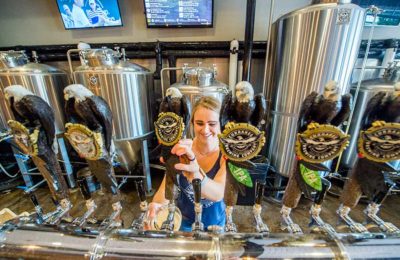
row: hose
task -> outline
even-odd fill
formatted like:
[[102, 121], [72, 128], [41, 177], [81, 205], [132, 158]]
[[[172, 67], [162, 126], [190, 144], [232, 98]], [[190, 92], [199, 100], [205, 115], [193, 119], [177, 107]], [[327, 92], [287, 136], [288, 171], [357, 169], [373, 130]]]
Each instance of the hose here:
[[13, 178], [17, 177], [17, 176], [20, 171], [19, 171], [15, 174], [13, 175], [7, 172], [7, 171], [0, 162], [0, 168], [9, 178]]

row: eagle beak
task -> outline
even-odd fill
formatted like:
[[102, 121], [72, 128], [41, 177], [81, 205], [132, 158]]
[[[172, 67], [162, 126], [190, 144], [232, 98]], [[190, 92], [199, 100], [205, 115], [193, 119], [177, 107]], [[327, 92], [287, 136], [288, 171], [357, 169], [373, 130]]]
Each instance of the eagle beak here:
[[6, 91], [4, 94], [6, 100], [9, 100], [9, 95]]
[[69, 98], [69, 94], [65, 93], [64, 95], [64, 99], [67, 101]]

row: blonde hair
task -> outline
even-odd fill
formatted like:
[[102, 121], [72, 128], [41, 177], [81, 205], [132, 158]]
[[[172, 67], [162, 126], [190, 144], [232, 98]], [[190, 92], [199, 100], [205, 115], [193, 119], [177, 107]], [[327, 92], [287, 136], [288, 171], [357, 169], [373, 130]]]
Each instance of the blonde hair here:
[[205, 108], [215, 112], [219, 114], [220, 113], [221, 105], [220, 101], [214, 97], [210, 96], [202, 96], [201, 98], [197, 100], [193, 107], [191, 117], [191, 121], [193, 124], [194, 118], [194, 116], [197, 110], [202, 107], [203, 108]]

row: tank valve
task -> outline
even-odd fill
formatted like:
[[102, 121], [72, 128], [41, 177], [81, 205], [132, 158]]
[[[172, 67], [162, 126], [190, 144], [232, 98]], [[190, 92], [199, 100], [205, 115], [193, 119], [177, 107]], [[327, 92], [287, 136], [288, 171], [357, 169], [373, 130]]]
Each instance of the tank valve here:
[[121, 57], [120, 47], [119, 46], [115, 46], [117, 47], [114, 47], [115, 52], [117, 56], [117, 57]]
[[32, 57], [35, 63], [39, 63], [39, 59], [37, 58], [39, 58], [36, 51], [33, 50], [32, 53]]
[[123, 61], [127, 61], [126, 55], [126, 51], [125, 48], [121, 48], [121, 53], [122, 59]]
[[217, 75], [217, 68], [216, 64], [212, 64], [213, 68], [213, 71], [214, 79]]

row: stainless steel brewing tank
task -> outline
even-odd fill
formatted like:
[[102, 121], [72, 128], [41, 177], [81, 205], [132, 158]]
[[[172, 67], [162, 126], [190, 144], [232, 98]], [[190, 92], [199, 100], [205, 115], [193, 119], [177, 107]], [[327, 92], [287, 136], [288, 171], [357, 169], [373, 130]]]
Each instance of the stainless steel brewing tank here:
[[197, 68], [184, 69], [183, 74], [183, 78], [181, 82], [171, 85], [171, 87], [175, 87], [179, 89], [181, 93], [189, 97], [190, 100], [193, 106], [197, 100], [202, 96], [212, 96], [222, 102], [225, 96], [228, 92], [228, 86], [225, 84], [220, 82], [215, 79], [215, 69], [213, 70], [207, 68], [201, 67], [195, 67]]
[[151, 102], [153, 86], [153, 74], [146, 69], [138, 65], [125, 63], [119, 63], [115, 65], [107, 67], [96, 67], [82, 66], [77, 68], [74, 72], [74, 77], [77, 83], [82, 84], [87, 87], [96, 94], [104, 98], [110, 106], [113, 114], [114, 138], [117, 140], [127, 140], [139, 138], [147, 134], [152, 131], [153, 127], [151, 107]]
[[[87, 87], [96, 94], [104, 98], [110, 106], [113, 116], [114, 139], [120, 161], [126, 169], [132, 169], [140, 159], [140, 139], [144, 138], [152, 132], [153, 128], [153, 116], [152, 109], [154, 108], [153, 91], [153, 73], [141, 66], [125, 61], [120, 61], [113, 59], [114, 62], [102, 64], [100, 58], [97, 63], [93, 57], [88, 63], [89, 65], [77, 67], [73, 73], [75, 82], [83, 85]], [[91, 64], [97, 67], [88, 66]]]
[[[361, 126], [361, 122], [363, 119], [365, 110], [367, 106], [369, 100], [376, 94], [381, 91], [389, 92], [390, 91], [394, 91], [394, 82], [388, 79], [381, 78], [377, 79], [363, 81], [361, 84], [360, 90], [354, 107], [353, 118], [350, 124], [349, 132], [350, 136], [350, 143], [346, 150], [344, 151], [341, 159], [340, 164], [341, 169], [351, 169], [355, 165], [357, 158], [357, 142]], [[355, 83], [351, 88], [351, 93], [354, 95], [357, 86]]]
[[271, 54], [267, 73], [268, 83], [266, 96], [272, 100], [271, 123], [268, 150], [268, 156], [277, 172], [288, 177], [295, 163], [294, 151], [297, 121], [302, 101], [313, 91], [321, 93], [325, 84], [330, 80], [336, 80], [342, 88], [342, 93], [348, 92], [348, 87], [352, 70], [356, 60], [364, 21], [365, 10], [354, 4], [317, 4], [290, 13], [278, 19], [273, 25], [273, 30], [271, 42]]
[[18, 52], [9, 52], [10, 56], [5, 52], [0, 55], [2, 66], [0, 70], [0, 106], [1, 110], [0, 117], [0, 127], [7, 128], [7, 121], [13, 118], [11, 111], [4, 96], [4, 88], [8, 86], [17, 84], [25, 87], [42, 98], [55, 110], [56, 130], [57, 134], [63, 133], [65, 120], [64, 115], [64, 106], [63, 91], [64, 87], [70, 84], [69, 78], [65, 72], [53, 67], [44, 64], [36, 63], [29, 63], [25, 55], [17, 55]]
[[[215, 79], [216, 72], [216, 68], [212, 69], [201, 67], [197, 67], [188, 69], [184, 67], [183, 70], [183, 77], [182, 82], [176, 83], [170, 86], [179, 89], [181, 93], [187, 96], [190, 100], [193, 107], [196, 102], [200, 97], [205, 96], [211, 96], [222, 102], [225, 96], [228, 92], [228, 85], [220, 82]], [[191, 124], [188, 133], [188, 138], [194, 137], [193, 128]]]

